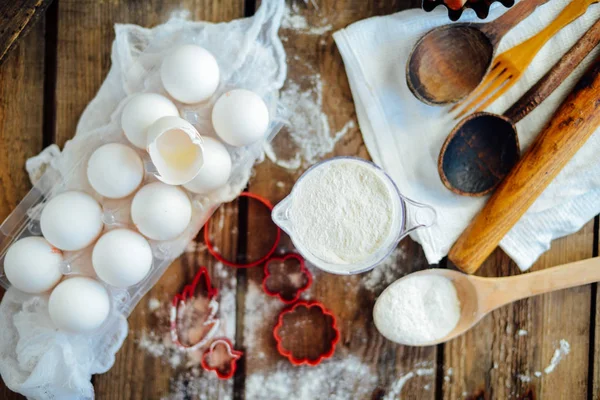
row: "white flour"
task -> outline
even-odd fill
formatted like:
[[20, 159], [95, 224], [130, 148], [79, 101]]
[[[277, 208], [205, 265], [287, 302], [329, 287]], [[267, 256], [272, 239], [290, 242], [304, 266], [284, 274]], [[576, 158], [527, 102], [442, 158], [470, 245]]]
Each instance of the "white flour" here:
[[301, 34], [315, 35], [319, 36], [333, 29], [332, 25], [327, 23], [327, 19], [322, 17], [319, 26], [311, 26], [303, 15], [301, 15], [297, 4], [293, 3], [292, 7], [286, 6], [282, 19], [281, 26], [282, 29], [291, 29]]
[[255, 373], [248, 376], [245, 385], [245, 398], [249, 400], [340, 400], [370, 398], [377, 384], [377, 375], [373, 367], [363, 363], [357, 356], [350, 355], [325, 361], [314, 367], [303, 366], [295, 367], [286, 362], [279, 363], [272, 369], [267, 370], [262, 373]]
[[381, 263], [376, 268], [369, 272], [361, 275], [363, 288], [378, 295], [383, 289], [396, 280], [402, 277], [407, 271], [404, 269], [407, 256], [404, 250], [400, 247], [398, 247]]
[[392, 195], [386, 183], [374, 172], [372, 167], [359, 161], [343, 159], [324, 164], [311, 171], [295, 188], [290, 213], [290, 218], [295, 230], [297, 240], [301, 243], [315, 256], [327, 262], [340, 265], [362, 262], [383, 246], [390, 238], [393, 216], [393, 204]]
[[402, 390], [407, 382], [411, 379], [418, 376], [431, 376], [435, 373], [433, 368], [420, 368], [415, 371], [412, 371], [402, 376], [392, 384], [389, 391], [383, 399], [384, 400], [394, 400], [400, 398]]
[[[266, 143], [264, 147], [266, 156], [276, 164], [284, 168], [294, 170], [304, 166], [309, 166], [319, 161], [326, 155], [334, 150], [336, 144], [348, 131], [356, 126], [353, 120], [348, 121], [338, 132], [332, 134], [327, 116], [323, 111], [323, 84], [320, 74], [312, 74], [310, 66], [306, 66], [307, 70], [299, 81], [289, 80], [286, 87], [280, 92], [280, 104], [288, 111], [287, 124], [271, 143]], [[299, 59], [294, 62], [303, 63]]]
[[432, 275], [416, 275], [397, 282], [390, 286], [379, 298], [373, 310], [374, 321], [379, 331], [390, 340], [403, 344], [418, 345], [439, 339], [451, 332], [458, 322], [460, 317], [460, 306], [454, 284], [444, 277]]
[[565, 340], [561, 338], [559, 348], [555, 350], [555, 351], [549, 365], [543, 370], [547, 374], [553, 372], [556, 367], [563, 358], [565, 356], [570, 353], [570, 347], [569, 343]]

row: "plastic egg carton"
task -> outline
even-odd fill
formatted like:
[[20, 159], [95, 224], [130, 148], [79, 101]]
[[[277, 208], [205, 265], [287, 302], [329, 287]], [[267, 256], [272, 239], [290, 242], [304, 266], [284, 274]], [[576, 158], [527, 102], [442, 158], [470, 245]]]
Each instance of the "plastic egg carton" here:
[[[210, 118], [210, 113], [215, 102], [222, 94], [236, 88], [243, 88], [254, 91], [262, 97], [269, 109], [270, 123], [263, 139], [247, 146], [237, 147], [225, 145], [232, 158], [232, 174], [226, 186], [212, 193], [205, 195], [195, 194], [184, 189], [192, 204], [191, 222], [179, 237], [168, 241], [158, 241], [147, 238], [152, 250], [153, 257], [152, 266], [147, 276], [139, 283], [126, 288], [114, 287], [102, 281], [95, 273], [91, 260], [92, 252], [95, 242], [80, 251], [63, 251], [64, 259], [61, 270], [64, 277], [81, 276], [90, 277], [103, 284], [109, 294], [111, 305], [109, 317], [97, 331], [89, 332], [90, 336], [103, 335], [110, 332], [116, 317], [127, 317], [143, 296], [152, 288], [172, 262], [183, 253], [188, 243], [194, 239], [209, 217], [220, 204], [235, 199], [247, 184], [253, 165], [262, 157], [264, 142], [271, 141], [283, 125], [279, 120], [284, 111], [277, 107], [277, 92], [261, 92], [260, 87], [265, 83], [258, 80], [249, 83], [249, 79], [233, 72], [219, 87], [209, 101], [195, 105], [182, 104], [168, 96], [161, 84], [158, 70], [161, 61], [169, 46], [157, 49], [152, 47], [150, 54], [141, 54], [135, 67], [142, 70], [142, 75], [146, 78], [137, 82], [128, 81], [130, 95], [123, 97], [112, 113], [109, 123], [96, 131], [76, 136], [66, 146], [61, 156], [50, 164], [41, 178], [0, 226], [0, 285], [7, 289], [11, 286], [4, 272], [4, 261], [8, 248], [17, 240], [30, 236], [41, 236], [40, 217], [44, 206], [54, 197], [63, 192], [74, 190], [86, 193], [98, 201], [103, 211], [102, 218], [104, 226], [102, 234], [115, 228], [126, 228], [138, 231], [131, 219], [130, 208], [135, 193], [146, 184], [159, 181], [155, 176], [157, 172], [147, 152], [132, 145], [124, 135], [120, 122], [123, 109], [128, 100], [137, 93], [157, 93], [170, 98], [178, 108], [180, 116], [192, 124], [203, 137], [216, 137]], [[109, 143], [121, 143], [136, 151], [144, 161], [144, 181], [133, 194], [123, 199], [105, 199], [93, 189], [87, 179], [87, 163], [95, 149]], [[52, 291], [40, 295], [48, 296]]]
[[[66, 191], [77, 190], [92, 196], [102, 207], [103, 233], [120, 227], [138, 231], [131, 219], [130, 208], [135, 192], [126, 198], [116, 200], [104, 198], [92, 188], [87, 179], [87, 163], [94, 151], [107, 143], [120, 143], [134, 150], [143, 160], [145, 173], [143, 181], [138, 190], [147, 184], [158, 181], [155, 175], [157, 171], [147, 152], [132, 145], [125, 136], [121, 124], [122, 111], [132, 96], [141, 93], [155, 93], [170, 99], [178, 109], [180, 117], [192, 124], [202, 137], [218, 138], [212, 124], [211, 116], [214, 105], [223, 94], [234, 89], [247, 89], [259, 95], [268, 107], [270, 124], [262, 139], [246, 146], [236, 147], [224, 144], [231, 157], [232, 171], [227, 185], [207, 195], [194, 194], [182, 187], [192, 203], [191, 222], [180, 236], [170, 241], [156, 241], [146, 237], [151, 247], [153, 258], [150, 271], [142, 281], [130, 287], [118, 288], [103, 282], [95, 273], [91, 260], [94, 243], [79, 251], [63, 252], [64, 260], [61, 266], [63, 277], [83, 276], [93, 278], [105, 287], [110, 297], [110, 314], [99, 329], [85, 334], [95, 349], [102, 348], [102, 344], [108, 342], [118, 329], [114, 325], [122, 323], [145, 294], [152, 288], [172, 262], [183, 253], [189, 242], [194, 239], [211, 214], [223, 203], [235, 199], [246, 186], [254, 164], [262, 159], [264, 144], [272, 140], [283, 125], [286, 111], [278, 106], [278, 92], [285, 78], [285, 60], [267, 30], [249, 34], [243, 29], [233, 29], [223, 33], [223, 26], [218, 24], [204, 24], [175, 20], [152, 30], [126, 26], [117, 27], [117, 36], [113, 49], [113, 66], [98, 94], [83, 113], [75, 137], [66, 144], [60, 156], [52, 159], [42, 176], [0, 227], [0, 286], [8, 289], [11, 285], [4, 273], [4, 260], [8, 249], [15, 241], [30, 236], [41, 236], [40, 217], [44, 207], [52, 198]], [[211, 52], [218, 62], [220, 73], [218, 88], [208, 100], [195, 104], [184, 104], [171, 97], [163, 86], [160, 72], [163, 61], [177, 46], [195, 44]], [[47, 298], [51, 291], [39, 295]]]
[[[46, 203], [55, 196], [66, 191], [75, 190], [89, 194], [102, 205], [104, 228], [103, 233], [116, 228], [126, 228], [137, 231], [130, 218], [130, 207], [134, 194], [124, 199], [113, 200], [105, 198], [96, 193], [86, 181], [82, 181], [81, 173], [85, 174], [87, 162], [94, 150], [107, 143], [122, 143], [137, 151], [145, 162], [145, 176], [140, 188], [149, 183], [158, 181], [152, 164], [145, 152], [130, 145], [124, 137], [119, 140], [90, 136], [81, 144], [86, 150], [69, 173], [64, 175], [52, 167], [48, 168], [44, 174], [3, 223], [0, 227], [0, 285], [7, 289], [11, 286], [4, 273], [4, 258], [9, 247], [19, 239], [31, 236], [42, 236], [40, 226], [40, 215]], [[111, 297], [111, 315], [116, 313], [127, 317], [139, 301], [154, 285], [173, 261], [182, 253], [189, 242], [195, 237], [206, 221], [223, 200], [230, 200], [218, 194], [200, 195], [186, 191], [192, 203], [192, 216], [190, 224], [180, 236], [170, 241], [157, 241], [146, 238], [151, 245], [153, 256], [152, 266], [148, 275], [139, 283], [125, 289], [110, 286], [97, 277], [91, 263], [91, 255], [94, 243], [80, 251], [64, 251], [64, 261], [61, 268], [64, 277], [83, 276], [94, 278], [104, 285]], [[250, 171], [256, 159], [245, 148], [229, 148], [234, 169]], [[271, 122], [267, 139], [272, 138], [282, 126], [278, 123]], [[233, 173], [231, 179], [239, 178], [239, 174]], [[109, 324], [110, 316], [104, 324]], [[235, 187], [237, 183], [228, 183]]]

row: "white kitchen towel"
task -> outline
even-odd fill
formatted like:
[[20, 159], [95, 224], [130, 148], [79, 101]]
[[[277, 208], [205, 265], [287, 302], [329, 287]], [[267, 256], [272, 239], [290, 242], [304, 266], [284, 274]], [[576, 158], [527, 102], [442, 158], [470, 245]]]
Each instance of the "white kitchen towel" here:
[[[392, 176], [403, 194], [417, 201], [429, 204], [437, 210], [438, 220], [435, 226], [412, 233], [411, 237], [422, 245], [429, 263], [436, 263], [447, 254], [451, 246], [488, 198], [470, 198], [453, 194], [441, 183], [437, 169], [437, 160], [442, 143], [455, 124], [449, 115], [447, 108], [428, 106], [416, 99], [408, 89], [405, 77], [405, 68], [411, 50], [418, 39], [431, 29], [449, 23], [446, 10], [439, 7], [431, 13], [416, 9], [381, 17], [370, 18], [353, 24], [335, 33], [334, 38], [343, 58], [350, 84], [363, 137], [372, 159]], [[600, 134], [596, 132], [500, 243], [502, 247], [524, 271], [528, 269], [542, 253], [548, 249], [552, 240], [579, 230], [584, 224], [600, 212]], [[502, 113], [533, 85], [583, 34], [600, 17], [600, 4], [593, 4], [585, 14], [553, 37], [538, 54], [520, 81], [487, 110], [496, 113]], [[526, 148], [540, 131], [589, 64], [598, 53], [597, 48], [567, 80], [541, 105], [517, 125], [522, 149]], [[570, 0], [550, 0], [506, 35], [501, 42], [497, 54], [514, 46], [533, 35], [550, 23]], [[492, 20], [507, 10], [499, 5], [491, 10], [488, 20]], [[477, 21], [473, 12], [467, 12], [459, 22]]]

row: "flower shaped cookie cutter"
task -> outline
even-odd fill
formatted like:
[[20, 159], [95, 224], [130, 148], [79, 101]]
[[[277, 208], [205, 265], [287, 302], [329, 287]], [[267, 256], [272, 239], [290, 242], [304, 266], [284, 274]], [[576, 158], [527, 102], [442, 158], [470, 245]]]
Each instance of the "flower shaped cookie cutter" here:
[[[279, 314], [278, 321], [273, 330], [273, 335], [276, 341], [278, 352], [289, 360], [292, 364], [297, 366], [304, 365], [316, 366], [323, 360], [330, 357], [334, 354], [336, 345], [340, 339], [340, 333], [337, 327], [337, 321], [335, 315], [318, 302], [299, 301], [289, 308], [284, 310]], [[315, 336], [323, 346], [322, 350], [317, 348], [315, 354], [308, 354], [304, 351], [293, 350], [290, 345], [290, 340], [300, 340], [303, 336], [309, 336], [314, 340]], [[317, 312], [320, 321], [313, 321], [310, 324], [310, 312]], [[319, 327], [318, 323], [325, 324]], [[314, 346], [309, 346], [314, 350]]]
[[[174, 344], [183, 351], [193, 351], [201, 348], [207, 345], [212, 337], [215, 335], [220, 325], [220, 321], [216, 316], [218, 311], [219, 305], [215, 298], [218, 294], [218, 290], [212, 286], [209, 274], [205, 267], [200, 267], [191, 284], [185, 286], [181, 293], [176, 294], [172, 301], [170, 312], [170, 328], [171, 338]], [[200, 331], [195, 333], [198, 337], [196, 342], [191, 345], [185, 344], [181, 341], [178, 324], [187, 312], [201, 311], [203, 320], [201, 323], [193, 325], [200, 327]], [[198, 290], [204, 291], [197, 294]]]
[[[272, 257], [267, 260], [264, 265], [264, 276], [262, 284], [264, 292], [271, 296], [277, 297], [286, 304], [292, 304], [298, 300], [302, 292], [306, 291], [311, 285], [313, 280], [312, 275], [306, 266], [304, 258], [295, 253], [290, 253], [280, 257]], [[293, 260], [298, 262], [299, 267], [297, 272], [288, 273], [284, 270], [286, 261]], [[284, 267], [275, 272], [272, 267], [276, 262]]]
[[230, 379], [234, 375], [237, 368], [237, 361], [242, 357], [243, 352], [235, 350], [231, 341], [226, 338], [218, 338], [213, 341], [208, 349], [203, 354], [201, 361], [202, 367], [207, 371], [214, 371], [217, 375], [219, 379]]

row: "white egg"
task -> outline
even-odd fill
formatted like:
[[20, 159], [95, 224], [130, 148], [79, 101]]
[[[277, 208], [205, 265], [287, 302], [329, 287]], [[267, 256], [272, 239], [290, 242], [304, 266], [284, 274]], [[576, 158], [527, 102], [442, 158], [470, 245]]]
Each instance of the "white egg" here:
[[107, 291], [101, 283], [90, 278], [84, 277], [74, 277], [61, 282], [51, 293], [48, 306], [50, 317], [54, 324], [59, 329], [76, 333], [86, 333], [94, 330], [100, 327], [109, 315], [110, 309], [110, 299]]
[[151, 239], [158, 240], [171, 240], [177, 237], [184, 231], [191, 221], [192, 209], [191, 203], [188, 197], [184, 191], [178, 187], [165, 184], [161, 182], [154, 182], [143, 187], [135, 194], [131, 207], [131, 217], [138, 230], [145, 236]]
[[225, 142], [233, 146], [244, 146], [252, 143], [264, 137], [269, 124], [269, 113], [266, 105], [262, 98], [255, 93], [251, 91], [243, 89], [236, 89], [223, 94], [217, 101], [212, 112], [212, 121], [214, 129], [220, 138]]
[[27, 237], [17, 241], [10, 246], [4, 258], [4, 272], [12, 286], [24, 292], [34, 294], [42, 293], [47, 291], [54, 287], [62, 278], [61, 267], [63, 260], [62, 252], [53, 246], [41, 237]]
[[128, 229], [116, 229], [108, 232], [101, 236], [94, 247], [92, 255], [92, 264], [95, 271], [101, 280], [115, 287], [124, 288], [137, 284], [145, 278], [150, 270], [153, 258], [151, 247], [146, 239], [138, 233]]
[[172, 101], [165, 97], [154, 93], [141, 93], [132, 97], [125, 106], [122, 113], [121, 120], [122, 128], [127, 139], [138, 148], [145, 149], [147, 142], [147, 130], [155, 121], [165, 116], [179, 116], [178, 110]]
[[212, 96], [218, 87], [220, 75], [218, 63], [212, 54], [203, 48], [195, 45], [184, 45], [177, 48], [172, 52], [166, 56], [161, 66], [160, 74], [163, 85], [168, 93], [175, 99], [183, 103], [191, 104], [201, 102], [206, 100]]
[[49, 201], [42, 210], [40, 221], [41, 230], [44, 237], [54, 246], [62, 250], [71, 251], [80, 250], [88, 246], [98, 237], [101, 232], [103, 227], [102, 214], [102, 209], [98, 202], [92, 197], [85, 193], [77, 191], [67, 191], [56, 196]]
[[193, 125], [184, 119], [178, 117], [168, 116], [158, 119], [148, 130], [148, 153], [158, 173], [154, 175], [161, 181], [171, 185], [180, 185], [190, 182], [199, 172], [203, 164], [203, 139]]
[[194, 179], [190, 182], [184, 185], [186, 189], [194, 193], [203, 194], [209, 193], [221, 187], [227, 183], [231, 174], [232, 164], [231, 157], [225, 146], [217, 140], [212, 138], [204, 138], [204, 164]]
[[144, 167], [141, 157], [131, 148], [122, 144], [116, 143], [110, 143], [100, 147], [93, 153], [88, 162], [87, 171], [88, 180], [93, 189], [101, 195], [108, 198], [117, 199], [129, 196], [138, 188], [142, 181], [144, 174]]

